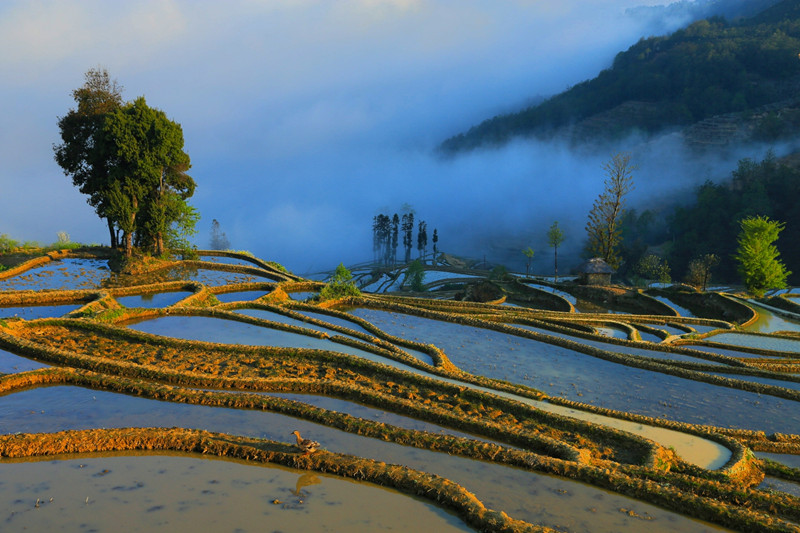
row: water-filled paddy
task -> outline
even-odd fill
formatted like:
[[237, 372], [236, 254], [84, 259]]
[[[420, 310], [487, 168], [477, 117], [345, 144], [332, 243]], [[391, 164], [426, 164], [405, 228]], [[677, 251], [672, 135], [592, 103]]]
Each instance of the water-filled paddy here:
[[777, 478], [766, 476], [764, 481], [757, 487], [762, 490], [779, 491], [800, 498], [800, 484]]
[[[568, 531], [711, 530], [705, 525], [628, 498], [621, 497], [581, 483], [458, 456], [401, 446], [378, 438], [367, 438], [288, 416], [257, 410], [242, 410], [163, 402], [70, 386], [50, 386], [5, 394], [0, 401], [0, 433], [49, 432], [73, 428], [156, 427], [193, 427], [248, 437], [294, 442], [289, 433], [296, 428], [308, 437], [321, 441], [323, 449], [402, 465], [443, 476], [462, 484], [490, 508], [504, 511], [515, 518]], [[670, 419], [795, 434], [798, 424], [797, 403], [630, 368], [538, 341], [475, 328], [387, 313], [382, 319], [372, 320], [388, 333], [443, 348], [456, 365], [468, 371], [533, 386], [551, 394], [623, 411], [654, 415], [663, 410]], [[355, 355], [424, 374], [405, 365], [325, 339], [216, 318], [174, 316], [138, 323], [133, 328], [173, 337], [248, 345], [308, 347]], [[387, 424], [439, 433], [456, 434], [448, 429], [391, 412], [404, 412], [400, 403], [376, 409], [347, 401], [319, 396], [281, 393], [275, 395]], [[109, 340], [92, 339], [90, 335], [71, 336], [61, 323], [35, 324], [9, 322], [3, 332], [73, 351], [98, 346], [114, 352]], [[337, 498], [344, 489], [336, 489], [333, 499], [322, 492], [309, 492], [306, 496], [349, 517], [340, 525], [354, 531], [397, 528], [445, 530], [451, 526], [431, 524], [414, 516], [417, 511], [405, 511], [410, 523], [383, 516], [388, 522], [370, 521], [362, 528], [350, 517], [359, 515], [359, 509], [339, 505]], [[192, 512], [194, 500], [167, 499], [145, 508], [136, 500], [126, 499], [122, 508], [114, 509], [113, 505], [92, 508], [137, 520], [136, 513], [163, 517], [174, 510], [173, 503]], [[217, 514], [238, 513], [240, 520], [249, 520], [248, 511], [237, 508], [240, 498], [259, 512], [256, 495], [263, 490], [266, 467], [242, 465], [247, 471], [260, 470], [246, 497], [216, 498], [224, 508]], [[149, 356], [141, 359], [159, 365], [163, 360], [155, 354], [179, 357], [190, 367], [195, 357], [204, 363], [212, 357], [196, 347], [162, 349], [136, 346]], [[567, 336], [578, 343], [595, 345], [612, 352], [630, 351], [656, 358], [678, 359], [705, 362], [689, 355], [658, 352], [640, 347], [619, 346], [599, 338], [590, 340]], [[313, 326], [267, 312], [260, 317], [334, 335], [334, 323], [361, 332], [361, 326], [320, 313], [307, 313], [332, 326]], [[146, 466], [132, 466], [130, 470], [142, 472], [133, 491], [151, 500], [150, 483], [161, 486], [164, 471], [179, 478], [185, 474], [170, 463], [150, 477]], [[0, 373], [20, 372], [27, 359], [0, 352]], [[20, 470], [0, 477], [0, 496], [5, 483], [34, 479], [28, 464], [20, 464]], [[263, 279], [259, 276], [227, 277], [229, 271], [201, 282], [211, 285]], [[205, 269], [172, 268], [178, 279], [199, 281]], [[269, 291], [240, 291], [231, 301], [261, 297]], [[371, 496], [376, 487], [364, 486], [367, 493], [362, 496], [344, 496], [373, 503], [383, 500]], [[505, 313], [508, 321], [524, 311], [498, 307], [495, 314]], [[124, 469], [117, 466], [101, 469], [100, 481]], [[203, 484], [205, 460], [203, 465], [183, 469], [201, 473], [193, 483]], [[54, 487], [61, 474], [51, 471], [42, 477]], [[159, 280], [130, 278], [124, 284], [152, 283]], [[443, 514], [445, 522], [462, 528], [461, 521]], [[302, 509], [306, 514], [325, 515], [308, 504]], [[262, 513], [261, 525], [278, 523]], [[619, 479], [601, 474], [602, 481], [617, 483]], [[679, 456], [686, 458], [683, 444], [675, 446]], [[315, 354], [303, 354], [303, 363], [314, 360]], [[167, 307], [174, 302], [159, 301], [153, 307]], [[214, 374], [213, 365], [205, 365], [201, 371]], [[21, 381], [14, 376], [3, 378], [8, 384]], [[30, 489], [22, 485], [12, 490], [21, 494]], [[380, 320], [396, 321], [394, 328], [385, 326]], [[122, 281], [110, 280], [100, 282], [106, 287]], [[581, 419], [587, 412], [565, 413]], [[310, 530], [318, 529], [317, 521], [304, 527]], [[32, 512], [57, 508], [41, 505]], [[561, 408], [549, 402], [540, 408]], [[163, 488], [172, 495], [180, 488]], [[310, 482], [314, 488], [322, 488], [323, 483]], [[43, 482], [33, 481], [31, 487], [41, 487]], [[75, 487], [83, 486], [76, 481], [66, 483]], [[234, 481], [246, 477], [235, 472]], [[286, 530], [300, 522], [291, 520]], [[133, 487], [119, 482], [114, 487]], [[339, 524], [334, 517], [325, 523]], [[246, 524], [237, 526], [246, 531], [250, 526]], [[82, 510], [93, 505], [84, 501]], [[418, 305], [412, 301], [401, 301], [407, 305]], [[65, 518], [72, 510], [61, 510]], [[571, 315], [576, 322], [583, 315]], [[113, 318], [117, 313], [98, 317]], [[202, 529], [211, 519], [196, 527]], [[476, 401], [472, 406], [484, 410]], [[129, 302], [128, 307], [143, 307]], [[628, 461], [624, 454], [616, 458]], [[638, 432], [636, 427], [623, 430]]]
[[130, 324], [131, 329], [157, 335], [168, 336], [183, 339], [218, 343], [315, 349], [339, 352], [394, 366], [398, 366], [393, 361], [375, 354], [329, 340], [271, 328], [257, 326], [237, 321], [203, 317], [172, 315]]
[[0, 373], [10, 374], [39, 369], [40, 368], [45, 368], [47, 365], [38, 362], [9, 352], [0, 348]]
[[191, 295], [193, 293], [186, 291], [177, 291], [173, 292], [169, 292], [134, 295], [115, 298], [122, 305], [127, 307], [157, 308], [170, 306]]
[[0, 307], [0, 319], [16, 317], [27, 320], [31, 320], [41, 318], [60, 317], [76, 310], [85, 304], [65, 304], [63, 305], [33, 305], [9, 307]]
[[302, 302], [315, 297], [319, 294], [317, 292], [301, 291], [299, 292], [290, 292], [289, 297], [293, 300]]
[[241, 291], [225, 293], [216, 294], [217, 299], [222, 302], [227, 303], [237, 301], [250, 301], [255, 300], [268, 294], [268, 291], [260, 290], [256, 290], [254, 291]]
[[800, 469], [800, 455], [779, 454], [775, 453], [762, 452], [758, 451], [760, 452], [755, 452], [755, 455], [760, 458], [769, 459], [787, 466]]
[[760, 335], [752, 335], [741, 333], [719, 333], [706, 338], [705, 340], [729, 345], [763, 349], [795, 353], [800, 353], [800, 340]]
[[127, 530], [134, 523], [138, 531], [219, 531], [262, 532], [267, 524], [270, 531], [367, 531], [420, 528], [431, 531], [472, 531], [460, 519], [427, 502], [386, 489], [321, 474], [289, 469], [267, 464], [262, 466], [183, 455], [156, 455], [152, 456], [94, 456], [65, 460], [0, 464], [0, 505], [6, 512], [3, 529], [18, 531], [112, 531]]
[[714, 375], [718, 375], [724, 377], [768, 385], [787, 388], [789, 389], [800, 390], [800, 382], [791, 381], [767, 378], [756, 376], [752, 376], [720, 372], [713, 372]]
[[707, 364], [724, 364], [684, 354], [674, 353], [664, 351], [633, 346], [613, 344], [596, 339], [587, 339], [573, 336], [558, 332], [536, 327], [523, 325], [515, 325], [515, 327], [574, 341], [590, 346], [614, 352], [647, 357], [677, 361], [693, 362]]
[[112, 276], [105, 260], [67, 258], [49, 262], [6, 279], [0, 279], [0, 290], [36, 290], [55, 289], [66, 290], [98, 288]]
[[480, 437], [457, 431], [424, 421], [408, 417], [391, 412], [367, 406], [354, 402], [337, 398], [304, 394], [295, 394], [283, 393], [260, 393], [267, 395], [300, 402], [326, 409], [343, 413], [361, 418], [412, 430], [463, 437], [491, 442], [496, 442]]
[[234, 257], [222, 256], [216, 256], [202, 255], [198, 257], [201, 261], [205, 261], [217, 263], [251, 267], [256, 266], [253, 262], [238, 258]]
[[599, 334], [609, 337], [617, 338], [622, 339], [628, 339], [629, 336], [627, 331], [619, 328], [610, 327], [602, 326], [596, 326], [595, 328]]
[[[261, 309], [239, 309], [235, 312], [249, 316], [273, 321], [285, 324], [303, 327], [332, 335], [345, 335], [333, 329], [309, 323], [280, 314]], [[417, 350], [402, 348], [407, 352], [426, 364], [432, 365], [433, 361], [430, 356]], [[339, 321], [344, 326], [357, 331], [367, 332], [356, 324]], [[317, 314], [314, 318], [332, 323], [327, 316]]]
[[307, 311], [296, 311], [300, 314], [336, 325], [341, 326], [364, 333], [372, 334], [356, 322], [342, 318], [322, 313]]
[[557, 296], [569, 302], [574, 306], [578, 303], [577, 298], [571, 294], [561, 290], [544, 285], [533, 283], [526, 283], [524, 284], [530, 287], [544, 292], [548, 292]]
[[426, 339], [443, 349], [453, 362], [466, 371], [530, 386], [549, 394], [616, 410], [686, 422], [747, 429], [762, 429], [768, 432], [794, 433], [800, 425], [800, 412], [797, 402], [728, 388], [612, 363], [561, 347], [493, 331], [409, 316], [400, 317], [393, 313], [358, 308], [353, 314], [374, 323], [389, 333], [414, 339]]
[[213, 286], [260, 281], [269, 281], [269, 278], [221, 270], [201, 269], [175, 269], [170, 271], [170, 275], [164, 281], [184, 280], [195, 281], [209, 286]]
[[766, 308], [751, 301], [748, 301], [748, 305], [752, 306], [758, 314], [757, 318], [753, 323], [749, 324], [745, 327], [746, 331], [765, 333], [771, 333], [779, 331], [800, 331], [800, 322], [779, 315]]
[[457, 482], [475, 494], [490, 508], [504, 510], [512, 517], [536, 523], [567, 528], [571, 531], [639, 531], [643, 520], [619, 510], [632, 510], [641, 517], [653, 517], [646, 522], [650, 531], [713, 531], [712, 527], [644, 503], [577, 482], [502, 466], [361, 437], [323, 426], [274, 413], [171, 403], [74, 387], [58, 386], [18, 392], [4, 397], [0, 407], [0, 433], [23, 432], [43, 432], [100, 427], [186, 427], [291, 442], [290, 432], [297, 428], [304, 435], [320, 441], [326, 450], [371, 458], [437, 474]]
[[677, 304], [669, 298], [659, 295], [647, 294], [651, 297], [670, 307], [676, 311], [680, 316], [687, 317], [695, 317], [695, 315], [688, 309]]

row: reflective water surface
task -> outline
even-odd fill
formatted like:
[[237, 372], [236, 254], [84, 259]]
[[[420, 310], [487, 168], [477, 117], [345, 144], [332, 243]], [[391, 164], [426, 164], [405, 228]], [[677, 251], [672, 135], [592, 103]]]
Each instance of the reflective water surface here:
[[376, 324], [389, 333], [416, 340], [424, 339], [442, 348], [453, 362], [466, 371], [530, 386], [552, 395], [617, 410], [687, 422], [748, 429], [760, 429], [770, 432], [795, 433], [800, 425], [800, 410], [794, 401], [718, 386], [605, 361], [575, 351], [526, 338], [514, 337], [493, 331], [416, 317], [366, 309], [355, 309], [353, 314]]
[[366, 531], [390, 530], [407, 531], [417, 528], [427, 531], [472, 531], [460, 519], [431, 504], [382, 487], [268, 464], [258, 465], [181, 455], [156, 455], [152, 456], [95, 456], [27, 463], [0, 462], [0, 516], [3, 531], [164, 531], [221, 531], [244, 532], [281, 531]]
[[115, 298], [120, 304], [127, 307], [157, 308], [170, 306], [191, 295], [192, 293], [188, 291], [177, 291], [173, 292], [169, 292], [135, 295], [120, 297]]
[[[713, 527], [654, 506], [581, 483], [495, 464], [481, 462], [363, 437], [275, 413], [171, 403], [69, 386], [57, 386], [22, 391], [2, 397], [0, 404], [0, 433], [21, 432], [49, 432], [67, 429], [86, 429], [102, 427], [185, 427], [274, 440], [288, 443], [292, 442], [291, 431], [297, 429], [304, 435], [321, 442], [325, 450], [370, 458], [429, 472], [451, 479], [471, 491], [489, 508], [503, 510], [513, 517], [535, 523], [577, 531], [639, 531], [644, 522], [650, 531], [713, 531]], [[357, 528], [352, 531], [373, 531], [369, 527]], [[634, 516], [620, 510], [634, 510]]]

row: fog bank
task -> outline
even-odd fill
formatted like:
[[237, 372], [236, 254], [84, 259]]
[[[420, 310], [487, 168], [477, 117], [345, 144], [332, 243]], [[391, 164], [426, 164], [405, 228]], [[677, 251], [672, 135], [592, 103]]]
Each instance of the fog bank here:
[[0, 5], [0, 71], [4, 124], [0, 136], [0, 232], [21, 240], [55, 241], [57, 231], [67, 231], [75, 241], [107, 243], [106, 227], [52, 160], [52, 145], [59, 141], [56, 120], [73, 106], [70, 92], [82, 84], [85, 70], [102, 65], [124, 86], [126, 100], [141, 95], [182, 125], [198, 188], [192, 202], [203, 216], [194, 240], [200, 248], [207, 246], [212, 219], [217, 219], [235, 249], [247, 249], [302, 273], [369, 259], [372, 253], [371, 218], [379, 212], [392, 213], [408, 204], [439, 233], [442, 250], [506, 261], [514, 249], [530, 246], [542, 250], [543, 234], [554, 219], [568, 230], [565, 247], [580, 247], [586, 215], [602, 186], [602, 163], [617, 149], [634, 151], [640, 165], [633, 201], [660, 197], [727, 173], [735, 166], [735, 156], [694, 162], [669, 139], [642, 147], [635, 138], [598, 153], [576, 153], [558, 142], [514, 142], [499, 150], [479, 151], [444, 160], [433, 152], [440, 141], [496, 114], [515, 110], [537, 97], [555, 94], [611, 65], [614, 55], [644, 36], [673, 29], [690, 17], [631, 14], [628, 8], [661, 4], [644, 0], [565, 0], [559, 3], [527, 2], [382, 0], [234, 2], [145, 1], [122, 3], [91, 1], [29, 3], [18, 0]]

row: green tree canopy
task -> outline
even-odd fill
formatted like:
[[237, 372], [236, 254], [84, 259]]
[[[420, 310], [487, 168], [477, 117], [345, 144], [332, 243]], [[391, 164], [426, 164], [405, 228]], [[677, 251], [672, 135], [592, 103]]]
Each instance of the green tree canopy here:
[[404, 284], [408, 284], [413, 291], [420, 292], [424, 291], [424, 284], [425, 270], [422, 263], [418, 258], [409, 264], [406, 274], [406, 279]]
[[164, 253], [165, 240], [173, 224], [193, 219], [191, 213], [187, 217], [186, 199], [192, 196], [196, 185], [194, 181], [186, 172], [191, 167], [189, 157], [183, 150], [183, 134], [180, 125], [168, 119], [163, 111], [149, 107], [142, 96], [107, 115], [105, 120], [103, 142], [114, 163], [109, 170], [109, 180], [118, 184], [118, 195], [124, 195], [126, 208], [123, 212], [114, 211], [125, 220], [115, 220], [123, 230], [127, 255], [131, 253], [134, 229], [139, 245], [149, 245], [158, 254]]
[[761, 298], [767, 290], [785, 288], [787, 277], [791, 274], [779, 258], [779, 251], [774, 244], [785, 225], [781, 222], [771, 220], [764, 216], [744, 218], [740, 223], [741, 231], [739, 235], [736, 256], [739, 266], [739, 272], [749, 293]]
[[111, 80], [106, 69], [91, 69], [86, 73], [84, 86], [72, 92], [77, 106], [58, 121], [62, 143], [54, 146], [55, 159], [81, 192], [89, 196], [88, 202], [108, 224], [112, 248], [119, 245], [118, 231], [122, 232], [127, 256], [131, 254], [133, 243], [149, 248], [161, 255], [168, 245], [187, 245], [185, 237], [194, 233], [194, 226], [200, 215], [185, 202], [193, 194], [196, 184], [187, 172], [191, 165], [189, 157], [183, 150], [184, 140], [180, 125], [168, 119], [163, 111], [148, 107], [143, 96], [123, 105], [120, 85]]
[[110, 155], [104, 148], [102, 142], [103, 128], [106, 117], [122, 106], [122, 88], [116, 81], [111, 79], [107, 70], [98, 68], [87, 71], [83, 86], [73, 91], [72, 95], [77, 109], [72, 109], [63, 117], [59, 118], [58, 123], [62, 143], [53, 146], [56, 161], [67, 176], [71, 176], [74, 185], [84, 194], [88, 195], [87, 201], [101, 218], [106, 219], [109, 229], [111, 246], [116, 247], [118, 243], [113, 220], [110, 216], [109, 196], [111, 192], [111, 185], [109, 181]]
[[634, 273], [646, 280], [651, 280], [663, 283], [668, 283], [671, 281], [670, 268], [667, 262], [662, 258], [653, 254], [649, 254], [641, 257], [634, 268]]

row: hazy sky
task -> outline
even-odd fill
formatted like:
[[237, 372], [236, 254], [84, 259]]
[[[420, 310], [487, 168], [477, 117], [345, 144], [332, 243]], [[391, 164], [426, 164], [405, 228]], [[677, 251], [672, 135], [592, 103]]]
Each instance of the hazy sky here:
[[[616, 54], [653, 29], [624, 15], [627, 7], [665, 3], [654, 0], [484, 0], [394, 0], [70, 1], [4, 0], [0, 5], [0, 232], [20, 240], [55, 241], [57, 231], [67, 231], [75, 241], [107, 243], [107, 229], [53, 160], [52, 145], [60, 140], [56, 120], [74, 106], [70, 92], [82, 84], [86, 70], [101, 65], [123, 86], [126, 100], [141, 96], [182, 125], [197, 190], [192, 202], [202, 215], [195, 243], [206, 248], [212, 218], [218, 219], [235, 249], [250, 249], [259, 256], [281, 262], [300, 273], [371, 258], [371, 218], [378, 212], [394, 213], [407, 203], [438, 232], [444, 250], [491, 253], [491, 246], [521, 249], [539, 243], [553, 218], [578, 229], [567, 237], [577, 244], [591, 202], [602, 189], [602, 162], [609, 154], [575, 154], [557, 144], [519, 142], [500, 150], [441, 160], [431, 152], [441, 140], [495, 114], [515, 110], [536, 96], [554, 94], [607, 68]], [[639, 192], [654, 191], [679, 177], [649, 181], [642, 175]], [[465, 243], [474, 235], [476, 246], [469, 250]]]

